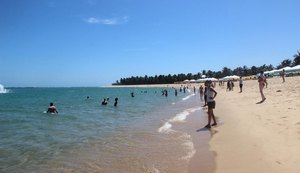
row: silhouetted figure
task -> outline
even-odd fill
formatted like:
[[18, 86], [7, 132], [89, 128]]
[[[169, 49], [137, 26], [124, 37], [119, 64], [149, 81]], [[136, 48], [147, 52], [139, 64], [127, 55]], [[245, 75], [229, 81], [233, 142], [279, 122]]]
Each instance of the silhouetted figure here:
[[204, 92], [202, 84], [199, 89], [200, 95], [201, 102], [203, 100]]
[[264, 73], [265, 72], [261, 71], [259, 76], [258, 77], [259, 89], [261, 96], [262, 100], [259, 102], [261, 103], [265, 101], [266, 99], [266, 98], [263, 92], [264, 86], [267, 84], [266, 79], [264, 75]]
[[240, 89], [240, 93], [242, 93], [243, 84], [243, 80], [241, 76], [239, 82]]
[[117, 106], [118, 102], [118, 98], [115, 98], [115, 101], [114, 106]]
[[280, 74], [281, 78], [282, 77], [283, 82], [285, 82], [285, 78], [286, 72], [285, 74], [285, 69], [284, 68]]
[[49, 107], [48, 108], [47, 113], [58, 113], [57, 109], [56, 108], [52, 102], [51, 102]]
[[134, 92], [131, 92], [131, 97], [134, 97]]
[[106, 99], [104, 98], [103, 102], [102, 100], [102, 105], [107, 105], [108, 103]]

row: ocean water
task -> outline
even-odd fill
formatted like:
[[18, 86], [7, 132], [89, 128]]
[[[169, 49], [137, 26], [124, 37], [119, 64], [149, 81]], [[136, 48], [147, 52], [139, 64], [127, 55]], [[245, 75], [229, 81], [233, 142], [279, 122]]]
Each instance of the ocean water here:
[[[195, 151], [190, 134], [174, 129], [174, 125], [183, 125], [189, 115], [194, 112], [199, 112], [200, 117], [203, 113], [198, 96], [190, 92], [184, 93], [178, 92], [178, 96], [174, 96], [174, 89], [168, 88], [169, 94], [167, 98], [161, 94], [162, 88], [11, 88], [5, 89], [2, 85], [0, 96], [0, 172], [70, 172], [139, 173], [153, 172], [157, 173], [168, 172], [187, 172], [187, 166]], [[59, 114], [51, 114], [45, 113], [50, 102], [54, 102], [58, 110]], [[102, 98], [109, 98], [108, 105], [101, 105]], [[115, 97], [119, 98], [117, 107], [113, 106]], [[130, 92], [135, 92], [135, 97], [131, 97]]]

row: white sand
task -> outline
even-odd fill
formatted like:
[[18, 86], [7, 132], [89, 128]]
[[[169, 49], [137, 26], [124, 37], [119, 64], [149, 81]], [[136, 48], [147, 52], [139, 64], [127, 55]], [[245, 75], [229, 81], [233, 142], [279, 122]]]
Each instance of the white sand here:
[[226, 92], [225, 88], [217, 87], [218, 95], [216, 99], [217, 103], [215, 114], [224, 124], [214, 129], [218, 131], [213, 137], [210, 143], [212, 151], [216, 151], [216, 173], [295, 173], [300, 172], [300, 77], [288, 77], [283, 84], [281, 78], [276, 78], [268, 79], [268, 88], [263, 90], [267, 99], [263, 104], [255, 104], [261, 100], [258, 88], [258, 82], [253, 80], [251, 81], [244, 81], [243, 93], [239, 93], [238, 83], [235, 84], [235, 90], [231, 92]]

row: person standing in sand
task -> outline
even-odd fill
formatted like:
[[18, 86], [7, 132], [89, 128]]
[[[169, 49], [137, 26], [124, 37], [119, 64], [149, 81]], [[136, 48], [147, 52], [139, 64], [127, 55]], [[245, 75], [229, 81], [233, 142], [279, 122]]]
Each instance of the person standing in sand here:
[[241, 76], [240, 75], [239, 85], [240, 89], [240, 93], [242, 93], [243, 84], [243, 80]]
[[[207, 87], [206, 95], [207, 97], [208, 115], [208, 124], [204, 127], [207, 128], [211, 128], [211, 126], [215, 126], [217, 125], [216, 119], [214, 114], [213, 109], [215, 109], [216, 102], [215, 102], [214, 98], [216, 97], [217, 93], [211, 86], [211, 85], [210, 83]], [[213, 119], [214, 123], [211, 125], [211, 119]]]
[[266, 98], [264, 95], [263, 90], [265, 85], [267, 84], [266, 79], [264, 75], [264, 73], [265, 72], [261, 71], [259, 76], [258, 77], [259, 89], [261, 96], [262, 100], [260, 101], [263, 102], [267, 99]]
[[201, 85], [199, 89], [200, 94], [200, 98], [202, 102], [203, 100], [203, 94], [204, 96], [203, 86]]
[[284, 68], [280, 74], [281, 78], [282, 76], [283, 84], [285, 81], [285, 77], [286, 73], [285, 75], [285, 70]]

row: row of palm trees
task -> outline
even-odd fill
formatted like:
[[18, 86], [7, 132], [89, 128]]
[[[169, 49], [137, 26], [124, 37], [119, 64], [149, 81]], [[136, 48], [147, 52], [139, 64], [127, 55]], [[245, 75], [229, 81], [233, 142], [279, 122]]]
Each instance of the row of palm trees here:
[[189, 74], [183, 74], [183, 73], [175, 75], [168, 74], [168, 75], [142, 76], [133, 76], [125, 78], [120, 78], [122, 79], [115, 81], [117, 82], [112, 85], [129, 85], [150, 84], [167, 84], [184, 81], [184, 80], [199, 79], [204, 75], [208, 77], [221, 78], [232, 75], [247, 76], [249, 76], [257, 74], [261, 71], [270, 71], [276, 69], [280, 69], [284, 67], [290, 66], [290, 67], [298, 65], [300, 65], [300, 51], [296, 51], [298, 52], [293, 56], [294, 58], [293, 60], [289, 59], [286, 59], [282, 61], [279, 65], [275, 67], [272, 64], [268, 65], [264, 64], [264, 65], [258, 67], [254, 66], [250, 67], [245, 66], [241, 67], [238, 67], [234, 69], [233, 70], [227, 67], [223, 67], [222, 71], [219, 71], [203, 70], [202, 73], [198, 72], [197, 74], [187, 73]]

